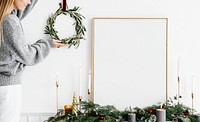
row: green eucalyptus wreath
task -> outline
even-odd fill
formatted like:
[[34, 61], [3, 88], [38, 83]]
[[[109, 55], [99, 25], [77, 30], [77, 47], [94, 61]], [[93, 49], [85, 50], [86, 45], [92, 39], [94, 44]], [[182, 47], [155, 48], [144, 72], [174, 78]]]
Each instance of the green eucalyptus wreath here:
[[[82, 19], [85, 18], [85, 17], [78, 13], [79, 9], [80, 8], [75, 6], [73, 9], [69, 9], [65, 11], [63, 11], [62, 6], [63, 5], [59, 4], [60, 6], [58, 10], [48, 18], [46, 27], [45, 28], [45, 34], [47, 34], [52, 38], [57, 40], [61, 40], [64, 43], [69, 45], [69, 48], [73, 45], [77, 47], [79, 46], [81, 38], [82, 39], [84, 39], [83, 35], [85, 35], [86, 29], [84, 25], [83, 24]], [[72, 25], [75, 25], [75, 28], [76, 34], [71, 37], [66, 38], [62, 39], [59, 38], [57, 34], [59, 32], [55, 30], [54, 25], [54, 24], [56, 20], [57, 16], [61, 15], [62, 14], [66, 15], [69, 14], [75, 21], [76, 22]]]

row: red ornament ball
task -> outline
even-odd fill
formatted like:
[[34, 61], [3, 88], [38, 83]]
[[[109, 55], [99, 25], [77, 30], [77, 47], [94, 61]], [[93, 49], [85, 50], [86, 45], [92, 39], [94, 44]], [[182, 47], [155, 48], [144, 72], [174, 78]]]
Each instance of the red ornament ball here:
[[152, 113], [154, 111], [151, 109], [147, 112]]
[[104, 120], [106, 118], [104, 116], [100, 116], [99, 118], [100, 120]]

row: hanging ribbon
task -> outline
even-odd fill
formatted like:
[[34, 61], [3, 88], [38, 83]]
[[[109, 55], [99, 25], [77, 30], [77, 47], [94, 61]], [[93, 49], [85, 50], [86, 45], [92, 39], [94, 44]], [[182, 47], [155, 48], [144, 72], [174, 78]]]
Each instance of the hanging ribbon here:
[[63, 0], [63, 11], [67, 11], [65, 10], [68, 9], [67, 0]]

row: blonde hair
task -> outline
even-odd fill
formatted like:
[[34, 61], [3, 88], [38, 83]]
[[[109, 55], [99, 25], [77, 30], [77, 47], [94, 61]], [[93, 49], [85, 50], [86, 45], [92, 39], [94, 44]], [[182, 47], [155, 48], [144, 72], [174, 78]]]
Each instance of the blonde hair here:
[[7, 12], [12, 5], [13, 5], [14, 1], [15, 0], [0, 0], [0, 46], [2, 44], [3, 40], [3, 22], [4, 18], [7, 13]]

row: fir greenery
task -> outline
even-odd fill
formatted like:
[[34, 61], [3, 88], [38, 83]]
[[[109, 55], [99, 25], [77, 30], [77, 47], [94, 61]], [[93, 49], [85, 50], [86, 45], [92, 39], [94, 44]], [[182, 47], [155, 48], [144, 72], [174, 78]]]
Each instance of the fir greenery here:
[[64, 110], [61, 109], [54, 117], [50, 117], [46, 122], [121, 122], [128, 121], [128, 114], [131, 113], [135, 113], [136, 115], [137, 122], [156, 122], [156, 110], [161, 107], [160, 106], [161, 104], [163, 109], [166, 109], [166, 121], [179, 122], [200, 122], [196, 117], [196, 116], [190, 113], [194, 111], [194, 110], [182, 104], [175, 102], [177, 100], [171, 100], [171, 97], [166, 103], [154, 105], [143, 108], [136, 107], [134, 108], [129, 107], [122, 111], [117, 110], [114, 106], [109, 105], [103, 106], [101, 106], [92, 102], [88, 102], [84, 101], [81, 104], [81, 112], [79, 111], [77, 116], [73, 114], [70, 114], [66, 115], [64, 111]]
[[[63, 5], [59, 4], [60, 7], [59, 8], [55, 13], [48, 18], [46, 27], [45, 28], [45, 34], [49, 35], [52, 38], [57, 40], [61, 40], [64, 43], [69, 44], [69, 48], [73, 45], [77, 47], [79, 46], [81, 38], [82, 39], [84, 39], [83, 35], [85, 35], [86, 30], [85, 26], [84, 26], [82, 21], [85, 17], [78, 13], [79, 9], [80, 11], [79, 7], [74, 7], [73, 9], [69, 9], [65, 11], [63, 11], [62, 6]], [[74, 22], [75, 27], [76, 35], [74, 35], [73, 37], [63, 38], [65, 39], [60, 39], [57, 34], [58, 32], [57, 30], [56, 32], [54, 25], [55, 27], [55, 23], [57, 16], [62, 15], [60, 14], [68, 15], [69, 13], [70, 17], [71, 17], [75, 20], [75, 24]]]

